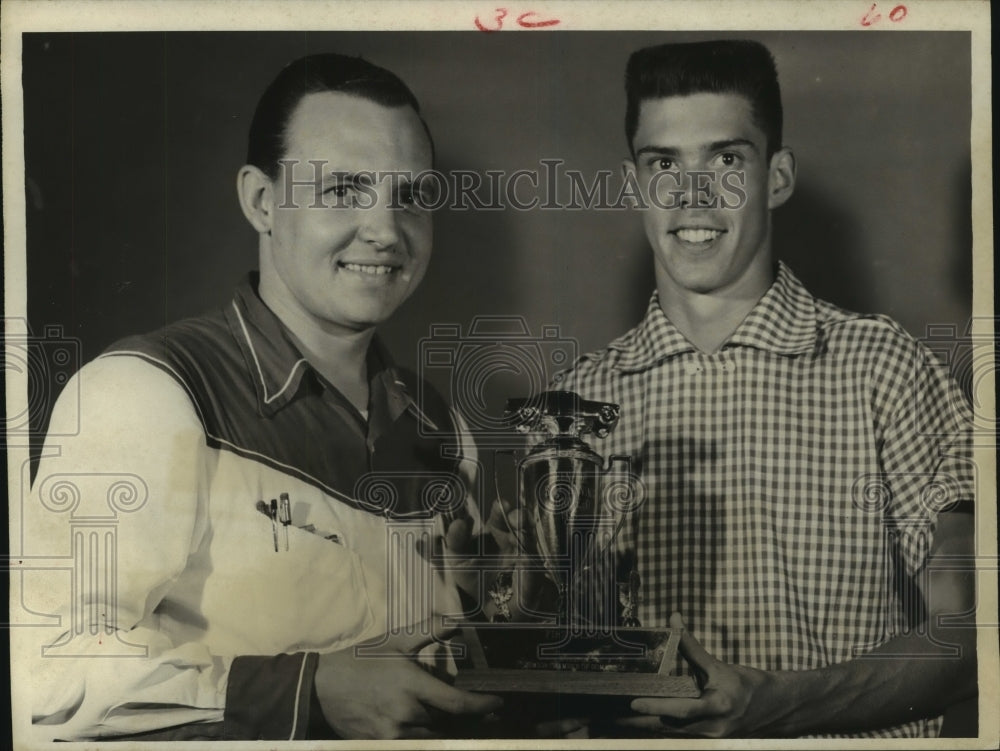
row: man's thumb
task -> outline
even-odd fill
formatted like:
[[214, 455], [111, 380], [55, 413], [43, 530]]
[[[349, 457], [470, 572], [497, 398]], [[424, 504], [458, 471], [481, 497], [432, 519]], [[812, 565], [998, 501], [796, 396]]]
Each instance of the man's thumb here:
[[681, 629], [680, 641], [677, 649], [680, 653], [695, 670], [699, 678], [699, 684], [703, 684], [707, 677], [708, 671], [714, 659], [704, 648], [696, 638], [687, 630], [682, 616], [678, 613], [673, 613], [669, 620], [670, 628]]
[[388, 645], [403, 653], [410, 654], [415, 654], [430, 644], [445, 641], [456, 633], [457, 628], [453, 626], [445, 627], [441, 616], [437, 615], [390, 632]]

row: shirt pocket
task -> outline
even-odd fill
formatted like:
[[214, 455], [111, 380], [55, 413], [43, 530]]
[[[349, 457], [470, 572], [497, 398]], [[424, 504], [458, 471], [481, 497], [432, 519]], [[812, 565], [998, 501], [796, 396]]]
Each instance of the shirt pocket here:
[[272, 654], [301, 651], [332, 651], [356, 642], [372, 626], [373, 616], [360, 559], [344, 542], [344, 534], [335, 529], [323, 529], [321, 533], [292, 525], [273, 524], [269, 516], [256, 512], [239, 523], [213, 529], [212, 554], [212, 573], [206, 578], [203, 601], [210, 632], [216, 634], [229, 654]]

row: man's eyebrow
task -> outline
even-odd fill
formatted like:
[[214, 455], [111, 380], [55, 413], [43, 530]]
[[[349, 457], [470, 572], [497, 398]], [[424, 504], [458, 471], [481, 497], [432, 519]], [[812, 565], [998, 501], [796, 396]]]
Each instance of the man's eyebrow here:
[[636, 157], [648, 154], [662, 155], [667, 156], [676, 156], [680, 153], [678, 149], [671, 147], [652, 145], [640, 147], [636, 152]]
[[[346, 184], [357, 185], [362, 182], [361, 175], [364, 173], [353, 172], [342, 170], [335, 170], [322, 175], [322, 183], [324, 184], [336, 182], [340, 184]], [[365, 177], [369, 177], [367, 174]]]
[[734, 138], [713, 142], [708, 145], [706, 150], [711, 151], [718, 151], [740, 146], [749, 148], [756, 152], [758, 151], [757, 145], [752, 140], [741, 138]]
[[355, 172], [345, 170], [339, 171], [335, 170], [322, 175], [322, 184], [326, 185], [335, 181], [340, 184], [361, 185], [371, 185], [376, 181], [380, 181], [388, 177], [392, 176], [397, 185], [409, 185], [413, 183], [412, 176], [409, 171], [387, 172], [381, 172], [373, 170], [362, 170]]
[[[758, 149], [755, 143], [751, 140], [743, 138], [733, 138], [712, 142], [700, 148], [701, 151], [708, 152], [715, 152], [729, 148], [740, 147], [745, 147], [757, 152]], [[660, 156], [676, 157], [681, 153], [679, 149], [672, 147], [653, 145], [648, 145], [642, 147], [636, 151], [636, 157], [642, 156], [648, 154]]]

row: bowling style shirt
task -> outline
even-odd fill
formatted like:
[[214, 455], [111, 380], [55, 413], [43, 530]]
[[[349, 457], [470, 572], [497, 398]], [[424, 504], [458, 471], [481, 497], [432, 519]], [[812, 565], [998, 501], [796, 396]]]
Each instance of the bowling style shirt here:
[[[811, 296], [786, 266], [780, 263], [775, 282], [722, 347], [712, 355], [699, 352], [665, 316], [655, 293], [642, 323], [604, 349], [582, 357], [555, 385], [586, 398], [621, 405], [621, 421], [609, 437], [591, 441], [597, 453], [632, 455], [645, 499], [626, 520], [617, 544], [622, 561], [633, 561], [641, 580], [638, 616], [643, 626], [666, 625], [672, 612], [682, 612], [691, 632], [719, 659], [764, 670], [809, 670], [856, 658], [903, 632], [914, 603], [913, 581], [924, 574], [938, 512], [975, 497], [968, 402], [930, 351], [887, 317], [850, 313]], [[915, 722], [873, 735], [934, 735], [940, 726], [937, 720]]]
[[[25, 509], [26, 544], [36, 556], [65, 557], [64, 569], [25, 573], [24, 602], [33, 612], [59, 615], [48, 628], [32, 629], [39, 638], [33, 721], [41, 737], [74, 740], [118, 736], [149, 739], [299, 739], [324, 725], [311, 688], [318, 654], [338, 650], [437, 614], [462, 612], [452, 581], [426, 557], [449, 519], [479, 520], [466, 482], [471, 464], [448, 407], [431, 390], [394, 367], [376, 338], [369, 353], [370, 412], [363, 416], [300, 355], [286, 329], [257, 295], [252, 277], [223, 310], [118, 342], [74, 376], [54, 409], [43, 457]], [[420, 659], [447, 662], [440, 644], [430, 646]]]

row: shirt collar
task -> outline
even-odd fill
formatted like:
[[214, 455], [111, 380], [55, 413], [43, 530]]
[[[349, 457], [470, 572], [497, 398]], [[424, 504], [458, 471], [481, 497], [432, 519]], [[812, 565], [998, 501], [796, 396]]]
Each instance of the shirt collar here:
[[[815, 300], [785, 264], [779, 261], [775, 280], [767, 291], [724, 344], [723, 349], [741, 346], [751, 347], [783, 355], [795, 355], [814, 351], [819, 341]], [[621, 370], [639, 370], [651, 367], [662, 359], [697, 350], [666, 316], [659, 303], [658, 293], [654, 291], [644, 319], [634, 331], [608, 347], [619, 351], [616, 367]]]
[[392, 363], [390, 355], [377, 335], [373, 338], [368, 360], [370, 396], [370, 409], [368, 417], [369, 429], [369, 440], [374, 441], [380, 435], [406, 411], [432, 432], [440, 432], [441, 428], [429, 417], [420, 408], [410, 393], [408, 385], [397, 368]]
[[723, 346], [747, 346], [784, 355], [804, 354], [815, 350], [819, 342], [819, 329], [815, 300], [793, 273], [784, 263], [779, 261], [776, 279], [770, 288]]
[[[262, 301], [257, 292], [259, 276], [253, 271], [238, 285], [231, 303], [225, 312], [230, 329], [242, 352], [253, 380], [260, 414], [269, 418], [296, 398], [306, 372], [316, 372], [298, 349], [284, 324]], [[368, 418], [378, 420], [381, 429], [383, 422], [393, 423], [406, 410], [434, 431], [436, 426], [416, 405], [384, 346], [376, 335], [373, 339], [368, 356], [372, 411]]]

